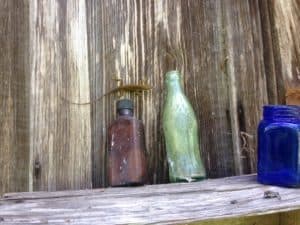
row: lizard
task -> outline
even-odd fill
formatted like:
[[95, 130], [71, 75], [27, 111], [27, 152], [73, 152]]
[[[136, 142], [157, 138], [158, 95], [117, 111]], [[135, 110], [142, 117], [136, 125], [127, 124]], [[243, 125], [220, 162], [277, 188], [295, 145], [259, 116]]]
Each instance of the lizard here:
[[137, 92], [148, 91], [152, 89], [152, 86], [151, 86], [147, 84], [126, 84], [124, 85], [120, 85], [120, 86], [113, 89], [99, 97], [91, 101], [87, 102], [79, 103], [81, 102], [73, 102], [63, 97], [61, 97], [63, 100], [71, 104], [78, 105], [87, 105], [100, 100], [104, 97], [108, 95], [113, 94], [119, 92]]

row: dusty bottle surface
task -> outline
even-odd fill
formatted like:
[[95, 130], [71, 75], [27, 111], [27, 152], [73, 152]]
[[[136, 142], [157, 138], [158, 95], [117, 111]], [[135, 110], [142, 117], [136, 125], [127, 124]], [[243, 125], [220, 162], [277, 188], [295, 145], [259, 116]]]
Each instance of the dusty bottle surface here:
[[196, 117], [194, 111], [187, 98], [182, 91], [180, 76], [179, 71], [171, 71], [166, 74], [165, 83], [167, 93], [165, 103], [163, 114], [163, 127], [166, 144], [167, 155], [169, 168], [169, 177], [171, 182], [190, 182], [205, 179], [206, 173], [200, 155], [198, 129]]
[[147, 183], [148, 181], [146, 158], [145, 140], [144, 133], [144, 127], [142, 122], [133, 117], [133, 104], [131, 100], [125, 99], [117, 101], [117, 119], [110, 125], [108, 133], [108, 156], [109, 160], [108, 165], [108, 174], [110, 186], [128, 186], [141, 185]]

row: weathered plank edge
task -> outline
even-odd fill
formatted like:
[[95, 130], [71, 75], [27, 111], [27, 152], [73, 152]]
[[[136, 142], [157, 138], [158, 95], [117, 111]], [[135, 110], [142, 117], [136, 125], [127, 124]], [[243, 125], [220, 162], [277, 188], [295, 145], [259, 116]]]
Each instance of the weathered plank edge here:
[[[246, 182], [249, 186], [249, 181], [253, 181], [250, 187], [257, 187], [262, 186], [256, 182], [256, 174], [249, 174], [251, 175], [234, 176], [216, 179], [208, 179], [201, 182], [195, 183], [172, 183], [166, 184], [148, 185], [137, 187], [124, 187], [108, 188], [90, 189], [59, 191], [55, 191], [49, 192], [45, 191], [27, 192], [18, 192], [6, 193], [1, 196], [0, 201], [4, 199], [6, 200], [27, 199], [34, 199], [66, 197], [75, 197], [82, 196], [97, 195], [103, 192], [105, 192], [106, 197], [109, 194], [123, 196], [135, 195], [138, 188], [139, 194], [144, 193], [148, 193], [151, 191], [152, 194], [160, 194], [181, 193], [183, 192], [182, 187], [184, 187], [184, 192], [190, 191], [188, 192], [199, 191], [227, 191], [231, 189], [231, 185], [239, 185], [239, 190], [244, 189], [240, 185]], [[224, 185], [211, 188], [207, 188], [212, 185], [217, 181], [225, 183]]]
[[[196, 183], [191, 183], [187, 184], [183, 183], [176, 184], [154, 185], [130, 188], [112, 188], [92, 190], [51, 192], [23, 193], [18, 193], [6, 194], [0, 201], [0, 216], [5, 223], [24, 223], [29, 224], [35, 222], [59, 223], [94, 224], [98, 224], [101, 217], [101, 224], [128, 224], [132, 223], [145, 224], [151, 224], [155, 223], [164, 224], [189, 223], [200, 222], [215, 219], [233, 218], [273, 214], [300, 209], [300, 189], [296, 189], [277, 187], [257, 184], [255, 175], [251, 175], [210, 180]], [[264, 198], [265, 191], [278, 192], [281, 198]]]

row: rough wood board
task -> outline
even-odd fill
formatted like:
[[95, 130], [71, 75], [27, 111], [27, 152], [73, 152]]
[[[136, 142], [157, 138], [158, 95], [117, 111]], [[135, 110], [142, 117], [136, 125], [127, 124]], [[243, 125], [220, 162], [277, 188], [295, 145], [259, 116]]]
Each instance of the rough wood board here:
[[[196, 222], [188, 224], [188, 225], [286, 225], [285, 223], [280, 224], [280, 215], [278, 214], [272, 214], [268, 215], [253, 216], [237, 218], [228, 219], [214, 220], [210, 220], [202, 222]], [[293, 223], [289, 224], [290, 225], [297, 225], [299, 224]], [[187, 225], [186, 222], [180, 225]]]
[[278, 40], [278, 47], [277, 58], [278, 56], [280, 61], [281, 67], [281, 73], [283, 77], [284, 82], [279, 85], [285, 85], [285, 88], [290, 87], [290, 88], [295, 87], [299, 88], [300, 84], [300, 39], [299, 35], [300, 29], [300, 0], [279, 0], [277, 1], [269, 1], [272, 9], [274, 20], [275, 38], [279, 39]]
[[286, 104], [289, 105], [300, 105], [300, 89], [287, 89], [286, 96]]
[[[165, 158], [164, 140], [161, 130], [161, 110], [163, 106], [163, 74], [170, 69], [178, 69], [183, 73], [185, 90], [193, 105], [199, 119], [201, 150], [210, 177], [217, 177], [256, 171], [256, 127], [261, 117], [262, 104], [282, 102], [282, 93], [291, 73], [295, 81], [299, 68], [299, 39], [295, 38], [299, 21], [297, 11], [299, 0], [288, 0], [288, 5], [281, 1], [171, 1], [105, 1], [102, 5], [95, 0], [88, 3], [89, 36], [91, 92], [91, 98], [95, 99], [118, 84], [110, 78], [115, 76], [123, 79], [125, 83], [133, 83], [141, 80], [154, 86], [153, 92], [139, 96], [129, 95], [136, 103], [136, 116], [145, 122], [150, 169], [153, 183], [167, 182], [167, 166]], [[105, 129], [114, 117], [116, 96], [111, 96], [92, 104], [93, 166], [93, 179], [96, 187], [105, 185]], [[281, 71], [285, 67], [289, 71]], [[284, 55], [290, 56], [283, 60]], [[287, 44], [288, 48], [283, 48]]]
[[279, 214], [280, 218], [280, 225], [299, 225], [300, 223], [300, 210], [296, 210], [294, 211], [282, 213]]
[[[230, 119], [230, 104], [228, 86], [228, 81], [223, 67], [225, 56], [224, 50], [225, 46], [223, 34], [225, 28], [223, 22], [221, 1], [182, 1], [181, 26], [180, 45], [175, 48], [177, 55], [177, 61], [181, 63], [179, 69], [184, 72], [185, 89], [197, 115], [200, 133], [200, 141], [201, 151], [207, 170], [209, 177], [228, 176], [241, 172], [241, 168], [240, 159], [234, 160], [233, 145], [231, 137], [233, 132]], [[174, 51], [172, 45], [170, 51]], [[180, 58], [182, 52], [183, 59]], [[173, 31], [170, 31], [171, 36]]]
[[123, 78], [124, 84], [146, 82], [154, 87], [151, 92], [139, 95], [131, 94], [123, 95], [133, 99], [136, 105], [135, 115], [145, 123], [149, 167], [152, 183], [163, 183], [168, 181], [168, 170], [161, 123], [164, 94], [163, 78], [166, 70], [178, 69], [183, 73], [185, 91], [193, 106], [198, 118], [201, 149], [209, 177], [227, 176], [255, 171], [256, 156], [255, 149], [256, 143], [255, 130], [263, 103], [285, 103], [285, 87], [295, 87], [299, 85], [300, 56], [299, 21], [300, 0], [257, 1], [219, 0], [136, 0], [120, 1], [114, 0], [66, 1], [48, 0], [43, 1], [33, 0], [0, 0], [1, 41], [0, 86], [1, 117], [0, 122], [0, 160], [1, 190], [52, 190], [91, 187], [102, 187], [106, 185], [105, 170], [105, 151], [106, 129], [115, 116], [115, 101], [121, 96], [111, 95], [89, 105], [82, 106], [69, 104], [62, 97], [74, 102], [87, 102], [96, 98], [118, 85], [111, 77]]
[[29, 108], [28, 104], [29, 94], [29, 84], [27, 66], [28, 62], [27, 58], [28, 36], [28, 21], [25, 19], [28, 14], [28, 4], [26, 1], [8, 0], [1, 0], [0, 3], [0, 193], [11, 191], [28, 191], [28, 174], [29, 152]]
[[79, 107], [75, 105], [70, 105], [65, 99], [72, 101], [90, 101], [88, 62], [86, 8], [84, 0], [69, 1], [33, 0], [30, 3], [30, 70], [31, 80], [30, 113], [30, 185], [31, 190], [53, 190], [70, 189], [91, 188], [92, 184], [91, 151], [91, 133], [90, 106]]
[[255, 216], [250, 216], [238, 218], [234, 218], [217, 220], [210, 220], [202, 222], [197, 222], [189, 224], [190, 225], [299, 225], [300, 223], [300, 210], [295, 210], [295, 211], [279, 213], [265, 215]]
[[[152, 91], [139, 96], [125, 93], [124, 97], [131, 97], [135, 102], [136, 107], [135, 112], [136, 116], [144, 121], [146, 130], [146, 142], [149, 155], [149, 168], [153, 183], [159, 183], [168, 181], [167, 165], [161, 123], [164, 94], [164, 74], [167, 70], [176, 69], [182, 71], [186, 93], [192, 103], [199, 120], [201, 151], [210, 177], [217, 177], [255, 171], [255, 153], [253, 149], [256, 144], [254, 134], [254, 127], [260, 116], [260, 108], [264, 100], [264, 71], [262, 67], [261, 36], [260, 26], [257, 2], [252, 3], [235, 1], [225, 4], [221, 1], [109, 1], [105, 1], [101, 5], [96, 0], [87, 2], [90, 77], [91, 91], [91, 99], [95, 99], [118, 85], [110, 78], [115, 77], [123, 79], [124, 84], [146, 82], [154, 87]], [[92, 131], [93, 179], [95, 188], [105, 185], [105, 146], [106, 128], [114, 118], [115, 110], [115, 102], [120, 96], [110, 95], [92, 104]], [[228, 60], [237, 60], [232, 66], [238, 69], [230, 71], [230, 76], [237, 77], [243, 72], [247, 80], [243, 82], [242, 88], [238, 93], [241, 97], [233, 96], [230, 90], [231, 86], [240, 85], [229, 81], [229, 75], [226, 70]], [[241, 16], [247, 24], [247, 30], [241, 30], [243, 25], [234, 25], [233, 16]], [[240, 125], [238, 119], [238, 103], [242, 105], [244, 113], [241, 117], [251, 118]], [[236, 42], [229, 41], [226, 35], [231, 32], [235, 34], [235, 40], [239, 40], [239, 45], [235, 48]], [[242, 66], [239, 67], [239, 58], [242, 53], [246, 71], [241, 71]], [[226, 55], [228, 51], [238, 52], [229, 59]], [[253, 94], [250, 90], [258, 87], [262, 93]], [[240, 141], [243, 137], [247, 141], [240, 148]], [[247, 146], [251, 154], [243, 154]], [[243, 168], [249, 158], [251, 163]], [[224, 14], [231, 19], [224, 20]], [[232, 12], [243, 11], [237, 15]], [[248, 83], [254, 84], [245, 88]]]
[[[106, 20], [104, 6], [105, 4], [98, 4], [97, 0], [86, 1], [88, 41], [89, 63], [90, 94], [91, 100], [96, 99], [108, 92], [108, 83], [114, 75], [107, 71], [105, 62], [108, 57], [107, 61], [113, 60], [114, 55], [109, 46], [105, 46], [106, 39], [105, 35], [106, 33], [105, 26]], [[114, 108], [111, 103], [110, 106], [107, 98], [104, 98], [99, 101], [93, 102], [91, 104], [91, 153], [92, 175], [93, 187], [98, 187], [105, 186], [106, 182], [106, 156], [105, 152], [106, 146], [106, 129], [109, 125], [106, 118], [113, 113], [106, 113], [109, 109]], [[106, 76], [110, 78], [105, 79]]]
[[257, 144], [256, 139], [257, 125], [261, 119], [262, 105], [267, 104], [267, 94], [266, 81], [262, 48], [262, 38], [257, 34], [261, 34], [261, 26], [258, 1], [254, 0], [252, 1], [222, 1], [225, 29], [225, 38], [224, 42], [226, 46], [224, 50], [226, 55], [225, 69], [225, 73], [228, 77], [229, 82], [228, 87], [230, 91], [230, 110], [232, 129], [232, 142], [234, 143], [235, 163], [237, 168], [237, 162], [240, 168], [240, 173], [251, 173], [256, 172], [257, 155], [256, 148]]
[[[98, 224], [100, 219], [102, 224], [140, 224], [159, 223], [163, 224], [200, 222], [210, 219], [219, 219], [246, 216], [252, 216], [276, 213], [299, 209], [300, 207], [300, 189], [284, 188], [260, 185], [256, 181], [256, 176], [252, 176], [233, 177], [186, 184], [178, 184], [156, 185], [140, 187], [126, 188], [113, 188], [96, 190], [60, 192], [20, 193], [12, 194], [4, 196], [0, 201], [0, 216], [3, 222], [8, 224], [23, 223], [30, 224], [35, 222], [55, 224], [64, 223], [89, 224]], [[264, 191], [269, 191], [278, 192], [281, 198], [274, 198], [268, 199], [264, 198]]]
[[285, 104], [285, 94], [287, 88], [299, 88], [300, 82], [300, 40], [299, 36], [300, 28], [300, 16], [299, 12], [300, 8], [300, 0], [280, 0], [276, 1], [268, 0], [266, 1], [259, 1], [260, 5], [260, 12], [262, 21], [263, 35], [263, 42], [265, 65], [266, 71], [269, 100], [271, 104]]
[[273, 33], [273, 26], [271, 25], [272, 17], [271, 12], [269, 12], [269, 2], [271, 1], [258, 1], [260, 10], [259, 11], [261, 19], [261, 23], [263, 47], [263, 53], [264, 63], [266, 78], [267, 89], [268, 99], [269, 104], [277, 104], [279, 96], [277, 84], [278, 75], [276, 72], [275, 62], [274, 55], [273, 42], [275, 42], [272, 37]]
[[267, 215], [253, 216], [237, 218], [224, 219], [218, 220], [210, 220], [202, 222], [197, 222], [189, 224], [190, 225], [299, 225], [300, 223], [300, 210], [294, 210], [294, 211], [279, 213], [271, 214]]

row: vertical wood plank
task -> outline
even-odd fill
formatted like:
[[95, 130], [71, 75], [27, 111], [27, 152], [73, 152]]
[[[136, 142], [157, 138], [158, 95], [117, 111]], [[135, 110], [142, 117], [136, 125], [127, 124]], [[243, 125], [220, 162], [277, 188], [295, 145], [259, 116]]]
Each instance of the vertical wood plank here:
[[34, 190], [82, 189], [91, 187], [91, 153], [90, 106], [79, 106], [70, 104], [69, 101], [82, 102], [90, 101], [88, 66], [86, 8], [84, 0], [69, 1], [43, 0], [30, 1], [30, 47], [31, 71], [31, 99], [30, 103], [31, 129], [31, 155], [30, 160], [31, 178], [30, 182]]
[[28, 96], [29, 86], [27, 70], [27, 62], [28, 32], [28, 5], [27, 1], [0, 0], [0, 4], [0, 59], [0, 141], [0, 194], [4, 192], [20, 191], [24, 191], [28, 190], [28, 172], [29, 150], [29, 100]]
[[[269, 69], [266, 69], [268, 80], [268, 92], [271, 103], [285, 104], [285, 97], [286, 89], [299, 87], [300, 83], [300, 40], [299, 36], [300, 26], [300, 17], [299, 13], [300, 7], [300, 0], [293, 0], [283, 1], [285, 0], [273, 1], [270, 0], [266, 1], [260, 1], [260, 10], [264, 32], [263, 33], [264, 48], [266, 65]], [[271, 97], [277, 92], [278, 97], [274, 99]], [[271, 82], [269, 77], [271, 77]]]
[[239, 145], [234, 145], [234, 150], [240, 161], [241, 173], [250, 173], [256, 171], [256, 129], [261, 117], [262, 106], [268, 102], [267, 95], [263, 56], [261, 36], [261, 28], [258, 1], [231, 1], [229, 2], [223, 2], [223, 5], [226, 23], [226, 47], [230, 94], [233, 137], [232, 142]]
[[267, 86], [268, 100], [269, 104], [277, 104], [278, 102], [278, 96], [277, 77], [275, 61], [274, 56], [273, 44], [274, 40], [272, 40], [272, 32], [273, 30], [271, 24], [271, 17], [268, 6], [268, 1], [259, 1], [259, 5], [260, 9], [259, 11], [261, 19], [262, 38], [263, 44], [263, 50], [264, 64], [266, 76]]
[[280, 214], [272, 214], [268, 215], [254, 216], [244, 217], [234, 218], [219, 220], [210, 220], [202, 222], [189, 223], [189, 225], [257, 225], [298, 225], [296, 224], [286, 224], [284, 223], [280, 224], [280, 218], [281, 220]]
[[[1, 46], [0, 79], [0, 154], [0, 178], [0, 191], [33, 190], [48, 190], [81, 188], [94, 187], [106, 186], [105, 158], [106, 140], [106, 129], [115, 117], [115, 103], [118, 98], [131, 97], [136, 104], [135, 115], [145, 123], [147, 148], [149, 159], [149, 169], [152, 183], [168, 182], [168, 170], [161, 122], [164, 99], [164, 75], [168, 70], [177, 69], [183, 73], [185, 91], [197, 114], [200, 131], [201, 152], [205, 162], [209, 177], [229, 176], [236, 174], [254, 172], [256, 168], [256, 127], [261, 115], [261, 105], [268, 103], [285, 103], [285, 89], [299, 87], [300, 69], [300, 40], [298, 36], [300, 25], [300, 0], [257, 1], [240, 1], [236, 0], [222, 1], [149, 0], [143, 1], [76, 0], [72, 1], [46, 0], [42, 1], [0, 0]], [[97, 102], [92, 101], [119, 85], [113, 78], [121, 78], [125, 84], [146, 83], [152, 85], [154, 90], [138, 95], [131, 93], [107, 95]], [[69, 102], [90, 102], [92, 104], [78, 105]]]
[[277, 1], [269, 1], [270, 7], [273, 11], [274, 23], [274, 35], [278, 40], [278, 52], [281, 65], [281, 73], [283, 76], [283, 82], [284, 88], [291, 87], [299, 87], [300, 83], [300, 40], [299, 36], [300, 28], [300, 0], [289, 0], [287, 1], [281, 0]]
[[280, 225], [299, 225], [300, 223], [300, 212], [299, 210], [295, 210], [295, 211], [286, 212], [278, 214], [280, 215]]
[[189, 2], [182, 1], [183, 13], [182, 36], [184, 49], [184, 62], [185, 88], [188, 96], [191, 101], [199, 120], [200, 139], [202, 155], [205, 162], [209, 177], [229, 176], [239, 172], [235, 168], [234, 156], [232, 151], [233, 147], [231, 138], [232, 132], [229, 110], [230, 112], [228, 81], [225, 69], [226, 57], [224, 53], [224, 22], [222, 16], [222, 8], [221, 1], [187, 1]]
[[[260, 118], [261, 107], [266, 101], [266, 86], [261, 48], [262, 48], [260, 24], [257, 1], [253, 3], [233, 1], [229, 5], [218, 1], [205, 1], [201, 2], [187, 1], [104, 1], [104, 4], [98, 4], [98, 1], [92, 1], [88, 3], [89, 24], [89, 48], [90, 60], [91, 99], [95, 99], [118, 85], [111, 77], [121, 78], [125, 84], [136, 83], [142, 81], [146, 82], [154, 87], [153, 91], [140, 96], [126, 94], [122, 96], [110, 95], [92, 104], [93, 156], [94, 180], [97, 187], [105, 184], [105, 140], [107, 127], [114, 118], [115, 112], [115, 101], [121, 97], [131, 97], [136, 103], [136, 116], [144, 121], [146, 129], [146, 141], [149, 154], [150, 170], [152, 174], [152, 182], [167, 182], [167, 164], [165, 158], [164, 140], [161, 125], [161, 111], [163, 107], [164, 93], [164, 72], [173, 69], [178, 69], [183, 73], [185, 90], [199, 118], [201, 149], [210, 177], [229, 176], [234, 174], [247, 173], [255, 171], [256, 156], [256, 126]], [[239, 24], [235, 24], [236, 20], [232, 16], [242, 19]], [[238, 33], [233, 37], [228, 37], [231, 33]], [[262, 92], [253, 92], [254, 88]], [[249, 82], [254, 85], [246, 87]], [[235, 46], [236, 41], [239, 45]]]
[[162, 100], [161, 89], [162, 81], [161, 77], [165, 71], [160, 71], [158, 64], [164, 65], [157, 56], [160, 52], [160, 43], [156, 40], [161, 36], [155, 28], [160, 21], [156, 22], [158, 17], [159, 21], [163, 13], [159, 7], [159, 12], [155, 12], [155, 1], [104, 1], [102, 5], [97, 1], [91, 1], [88, 5], [89, 14], [92, 15], [89, 24], [89, 33], [91, 40], [89, 43], [90, 63], [91, 91], [91, 99], [95, 99], [119, 85], [112, 78], [122, 79], [124, 84], [148, 83], [154, 87], [152, 92], [146, 93], [139, 95], [125, 93], [121, 95], [109, 95], [98, 101], [92, 104], [93, 136], [93, 159], [94, 171], [93, 178], [96, 187], [105, 185], [105, 149], [106, 131], [109, 125], [115, 117], [115, 101], [120, 98], [128, 97], [134, 100], [136, 117], [144, 121], [145, 127], [146, 141], [148, 154], [150, 175], [152, 182], [165, 182], [167, 178], [167, 168], [161, 130], [161, 114]]
[[286, 104], [291, 105], [300, 105], [300, 89], [287, 89], [286, 94]]
[[[112, 46], [107, 45], [107, 42], [112, 40], [115, 44], [115, 40], [110, 31], [108, 22], [109, 16], [113, 16], [109, 10], [109, 1], [103, 1], [101, 5], [98, 0], [93, 0], [91, 1], [87, 1], [87, 23], [88, 37], [89, 67], [90, 88], [91, 108], [91, 117], [92, 153], [92, 173], [93, 187], [99, 187], [106, 186], [106, 131], [109, 125], [107, 119], [114, 113], [113, 106], [109, 101], [109, 96], [103, 98], [98, 101], [93, 101], [94, 99], [98, 99], [108, 91], [107, 85], [109, 85], [111, 79], [116, 75], [111, 72], [110, 63], [113, 63], [115, 55]], [[111, 110], [111, 113], [107, 113], [107, 110]]]
[[[222, 73], [220, 66], [222, 59], [222, 37], [217, 36], [222, 33], [221, 25], [220, 4], [216, 6], [214, 2], [202, 3], [189, 2], [188, 5], [180, 1], [113, 1], [100, 4], [96, 1], [90, 1], [88, 8], [90, 16], [89, 23], [89, 34], [91, 39], [89, 43], [91, 82], [91, 100], [98, 97], [118, 85], [110, 78], [115, 77], [121, 78], [125, 84], [145, 82], [153, 86], [152, 92], [137, 96], [133, 94], [121, 96], [114, 95], [108, 96], [93, 104], [92, 111], [93, 128], [94, 180], [97, 186], [101, 186], [105, 181], [102, 176], [106, 174], [103, 169], [105, 162], [105, 139], [107, 127], [114, 117], [115, 111], [114, 102], [120, 97], [131, 97], [136, 103], [136, 116], [144, 121], [146, 130], [146, 140], [149, 157], [149, 168], [152, 175], [152, 182], [166, 182], [168, 176], [161, 122], [164, 94], [164, 74], [170, 69], [178, 69], [183, 73], [185, 86], [187, 93], [193, 104], [196, 112], [200, 119], [202, 152], [210, 171], [210, 176], [216, 177], [234, 174], [234, 167], [231, 149], [232, 145], [230, 137], [230, 123], [228, 119], [229, 102], [228, 98], [226, 78], [217, 76]], [[207, 84], [212, 92], [207, 102], [204, 98], [207, 94]], [[211, 70], [210, 59], [219, 60]], [[208, 32], [201, 38], [202, 29]], [[197, 16], [200, 8], [203, 16]], [[194, 68], [192, 63], [201, 65]], [[203, 57], [202, 48], [206, 49]], [[214, 27], [215, 21], [219, 24]], [[212, 94], [217, 90], [218, 94]], [[202, 81], [207, 78], [207, 82]]]

